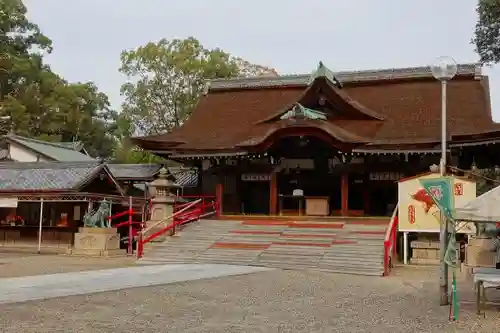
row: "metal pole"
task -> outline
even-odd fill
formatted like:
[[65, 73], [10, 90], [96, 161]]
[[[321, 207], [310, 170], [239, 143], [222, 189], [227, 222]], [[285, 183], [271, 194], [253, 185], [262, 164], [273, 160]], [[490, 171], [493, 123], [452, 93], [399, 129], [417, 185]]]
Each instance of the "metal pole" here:
[[[448, 241], [448, 223], [442, 211], [440, 214], [440, 256], [441, 260], [440, 265], [440, 305], [449, 305], [448, 290], [448, 265], [445, 263], [444, 258]], [[447, 80], [441, 80], [441, 106], [442, 110], [441, 123], [441, 155], [440, 172], [441, 176], [445, 176], [446, 172], [446, 143], [447, 139], [446, 134], [447, 108], [447, 95], [446, 97], [447, 84]]]
[[39, 225], [38, 244], [38, 254], [41, 254], [42, 233], [43, 215], [43, 198], [41, 198], [40, 201], [40, 212]]
[[130, 256], [133, 252], [133, 224], [132, 226], [133, 219], [132, 221], [133, 213], [133, 203], [132, 196], [129, 196], [129, 203], [128, 222], [128, 253]]
[[408, 263], [408, 232], [404, 232], [403, 237], [403, 261], [404, 265], [407, 265]]
[[447, 80], [441, 80], [441, 107], [442, 111], [441, 122], [441, 155], [440, 172], [441, 176], [445, 176], [446, 172], [446, 157], [447, 139], [446, 135], [447, 127], [446, 129], [447, 121], [446, 123], [447, 117]]

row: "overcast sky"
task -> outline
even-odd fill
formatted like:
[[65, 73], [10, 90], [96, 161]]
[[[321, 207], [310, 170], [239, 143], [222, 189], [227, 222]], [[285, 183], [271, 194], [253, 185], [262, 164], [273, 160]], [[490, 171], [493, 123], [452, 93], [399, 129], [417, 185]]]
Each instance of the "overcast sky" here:
[[[119, 90], [124, 79], [118, 71], [120, 51], [130, 49], [151, 41], [192, 36], [198, 38], [206, 47], [218, 47], [252, 62], [276, 68], [281, 73], [311, 73], [321, 59], [331, 70], [357, 70], [429, 65], [437, 56], [450, 55], [459, 63], [474, 62], [478, 59], [470, 42], [476, 21], [475, 0], [256, 0], [250, 1], [214, 0], [23, 0], [29, 9], [29, 16], [54, 42], [54, 53], [47, 58], [54, 70], [70, 81], [94, 81], [110, 98], [117, 109], [121, 101]], [[496, 68], [485, 68], [490, 77], [494, 117], [500, 121], [500, 95], [496, 94], [500, 86], [500, 71]]]

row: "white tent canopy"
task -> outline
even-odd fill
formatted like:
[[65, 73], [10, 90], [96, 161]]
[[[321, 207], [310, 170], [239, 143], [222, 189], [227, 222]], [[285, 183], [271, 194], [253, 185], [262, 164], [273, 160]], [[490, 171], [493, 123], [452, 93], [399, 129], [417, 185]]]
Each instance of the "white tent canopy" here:
[[453, 217], [457, 220], [483, 222], [500, 222], [500, 186], [498, 186], [493, 189], [483, 194], [461, 207], [456, 207], [455, 212]]

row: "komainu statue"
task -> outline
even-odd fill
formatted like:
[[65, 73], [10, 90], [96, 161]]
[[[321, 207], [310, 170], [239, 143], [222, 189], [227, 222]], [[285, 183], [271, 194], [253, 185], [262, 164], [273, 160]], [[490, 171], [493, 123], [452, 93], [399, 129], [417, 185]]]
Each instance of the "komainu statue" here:
[[110, 215], [110, 205], [106, 201], [102, 201], [98, 209], [94, 211], [86, 212], [83, 217], [84, 226], [92, 228], [111, 228], [111, 222], [108, 218]]

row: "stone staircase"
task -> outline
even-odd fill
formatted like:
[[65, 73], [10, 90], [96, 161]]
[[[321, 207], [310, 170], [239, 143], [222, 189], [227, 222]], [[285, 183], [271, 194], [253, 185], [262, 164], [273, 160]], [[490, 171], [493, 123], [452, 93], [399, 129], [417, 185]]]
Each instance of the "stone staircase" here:
[[185, 226], [175, 235], [163, 242], [148, 246], [145, 250], [145, 255], [136, 263], [143, 265], [177, 263], [220, 263], [272, 267], [288, 269], [309, 269], [351, 274], [383, 276], [383, 242], [385, 231], [389, 222], [389, 218], [382, 220], [365, 219], [349, 220], [340, 220], [333, 222], [301, 221], [253, 221], [201, 220]]

